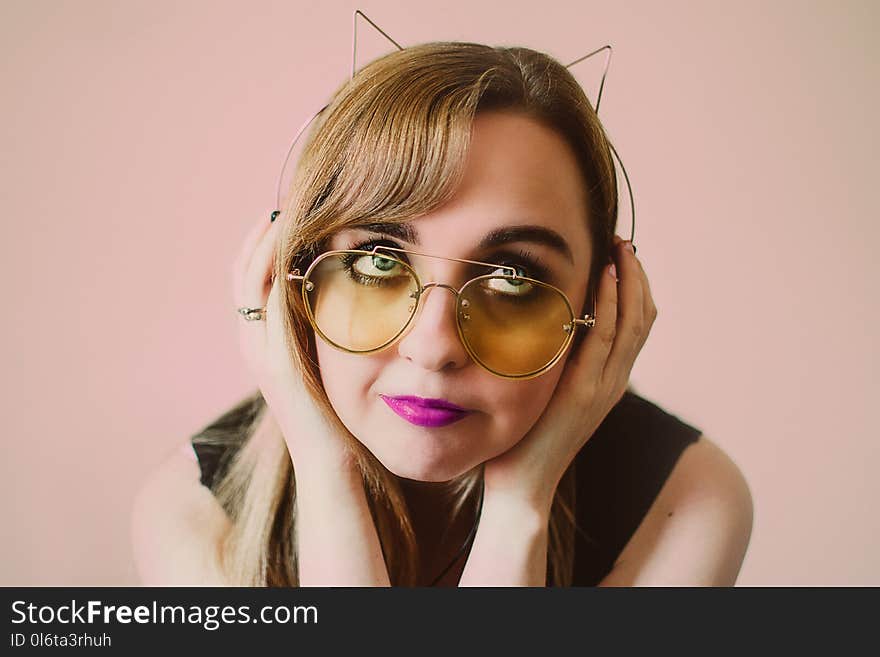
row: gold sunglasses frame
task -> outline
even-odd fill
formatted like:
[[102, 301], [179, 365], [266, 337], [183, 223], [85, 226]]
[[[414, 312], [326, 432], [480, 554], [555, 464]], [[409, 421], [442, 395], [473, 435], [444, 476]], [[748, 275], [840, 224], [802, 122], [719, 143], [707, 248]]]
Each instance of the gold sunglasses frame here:
[[[496, 376], [507, 379], [524, 380], [534, 378], [545, 373], [558, 363], [573, 341], [575, 329], [579, 324], [591, 329], [595, 324], [595, 298], [593, 302], [593, 313], [584, 315], [583, 319], [576, 317], [566, 294], [559, 288], [541, 280], [519, 275], [513, 266], [435, 255], [401, 248], [379, 245], [370, 250], [346, 249], [326, 251], [315, 258], [303, 275], [297, 267], [286, 274], [286, 281], [300, 281], [301, 297], [311, 326], [322, 339], [335, 349], [355, 355], [367, 355], [382, 351], [397, 343], [414, 321], [420, 310], [420, 302], [426, 290], [432, 287], [448, 288], [455, 295], [456, 311], [456, 325], [459, 338], [467, 353], [476, 364]], [[379, 347], [365, 351], [354, 351], [337, 344], [318, 327], [308, 297], [308, 292], [315, 288], [308, 277], [319, 262], [330, 256], [344, 253], [378, 256], [391, 260], [407, 269], [413, 277], [418, 288], [412, 296], [415, 300], [413, 310], [405, 325], [395, 336]], [[461, 298], [465, 289], [476, 282], [491, 278], [507, 278], [516, 281], [524, 281], [554, 290], [565, 303], [571, 320], [562, 327], [567, 336], [564, 343], [553, 358], [539, 369], [523, 375], [509, 375], [496, 371], [481, 361], [468, 343], [462, 328], [462, 314], [466, 315], [467, 299]], [[391, 251], [503, 269], [513, 272], [507, 276], [495, 274], [481, 275], [468, 280], [458, 289], [444, 283], [432, 282], [423, 284], [414, 267], [398, 258], [380, 251]]]

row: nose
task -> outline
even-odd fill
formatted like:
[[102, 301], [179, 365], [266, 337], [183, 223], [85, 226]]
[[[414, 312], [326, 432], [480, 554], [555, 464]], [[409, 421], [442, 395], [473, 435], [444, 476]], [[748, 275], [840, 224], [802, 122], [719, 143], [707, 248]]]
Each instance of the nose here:
[[469, 358], [459, 336], [455, 316], [456, 301], [458, 292], [450, 286], [438, 283], [427, 283], [422, 293], [416, 315], [412, 320], [409, 328], [398, 344], [398, 353], [427, 370], [439, 371], [445, 368], [457, 369], [464, 366]]

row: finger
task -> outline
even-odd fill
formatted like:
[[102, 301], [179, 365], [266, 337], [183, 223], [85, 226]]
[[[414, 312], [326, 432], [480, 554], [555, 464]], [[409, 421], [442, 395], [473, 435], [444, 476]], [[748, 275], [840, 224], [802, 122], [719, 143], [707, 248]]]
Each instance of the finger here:
[[[643, 309], [644, 317], [648, 325], [649, 330], [657, 315], [657, 309], [650, 291], [650, 285], [641, 260], [636, 256], [636, 261], [639, 265], [643, 283]], [[615, 248], [624, 241], [620, 236], [614, 235], [613, 239]]]
[[258, 307], [264, 306], [268, 296], [271, 284], [272, 267], [274, 258], [274, 251], [279, 233], [280, 222], [276, 221], [262, 234], [253, 248], [249, 259], [244, 265], [240, 275], [239, 290], [240, 298], [243, 304]]
[[267, 331], [271, 331], [274, 333], [278, 330], [277, 323], [281, 317], [278, 311], [280, 304], [277, 286], [274, 282], [270, 286], [270, 291], [265, 304], [266, 312], [266, 323]]
[[256, 246], [264, 234], [272, 227], [273, 223], [263, 220], [259, 220], [247, 233], [236, 255], [235, 263], [243, 269], [249, 260]]
[[651, 293], [649, 281], [643, 265], [640, 259], [636, 255], [636, 262], [638, 263], [642, 281], [643, 301], [643, 314], [646, 324], [646, 333], [643, 337], [643, 344], [657, 316], [657, 308]]
[[571, 357], [576, 359], [578, 369], [583, 371], [583, 388], [587, 388], [600, 380], [608, 357], [615, 340], [617, 321], [618, 287], [615, 274], [610, 273], [609, 264], [603, 268], [597, 288], [596, 312], [595, 323], [589, 331], [581, 346], [580, 351]]
[[646, 328], [644, 319], [643, 304], [642, 278], [639, 264], [634, 254], [625, 246], [627, 242], [621, 242], [616, 246], [615, 255], [619, 280], [618, 286], [617, 327], [614, 341], [602, 374], [602, 380], [607, 382], [616, 381], [621, 378], [628, 380], [631, 369], [640, 348]]
[[276, 221], [270, 229], [256, 245], [245, 275], [246, 285], [249, 289], [248, 294], [255, 294], [260, 304], [264, 306], [271, 288], [274, 258], [279, 235], [281, 222]]
[[234, 260], [232, 269], [233, 287], [233, 293], [237, 303], [242, 299], [242, 282], [252, 255], [257, 245], [265, 234], [274, 224], [265, 220], [261, 220], [250, 229], [246, 235], [238, 251]]

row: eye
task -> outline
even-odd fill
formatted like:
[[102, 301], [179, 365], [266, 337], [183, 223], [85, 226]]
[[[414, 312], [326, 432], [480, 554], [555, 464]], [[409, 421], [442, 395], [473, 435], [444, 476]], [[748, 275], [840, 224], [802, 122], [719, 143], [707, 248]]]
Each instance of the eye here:
[[496, 278], [488, 282], [488, 286], [495, 291], [512, 296], [525, 296], [534, 289], [535, 285], [527, 281], [511, 279], [511, 272], [509, 268], [513, 268], [517, 275], [538, 280], [546, 281], [549, 277], [549, 270], [541, 263], [540, 259], [527, 250], [520, 250], [516, 252], [510, 251], [495, 254], [490, 260], [497, 265], [502, 265], [506, 267], [497, 267], [488, 273], [508, 278]]
[[[526, 296], [533, 290], [535, 286], [529, 282], [524, 280], [516, 280], [510, 277], [510, 270], [505, 268], [497, 268], [490, 273], [506, 278], [495, 278], [487, 280], [486, 284], [488, 288], [500, 294], [512, 296]], [[516, 272], [517, 276], [528, 276], [528, 271], [523, 267], [511, 264]], [[503, 262], [498, 263], [499, 264], [508, 264]]]
[[384, 276], [398, 268], [399, 264], [393, 260], [388, 259], [377, 255], [365, 255], [361, 256], [354, 256], [354, 261], [351, 266], [355, 272], [365, 276]]
[[[409, 276], [397, 260], [377, 255], [345, 254], [342, 259], [344, 269], [350, 278], [356, 282], [365, 285], [378, 286], [385, 285], [390, 281], [400, 276]], [[399, 248], [396, 243], [389, 240], [373, 240], [353, 243], [346, 247], [346, 250], [370, 251], [376, 246], [383, 244]]]

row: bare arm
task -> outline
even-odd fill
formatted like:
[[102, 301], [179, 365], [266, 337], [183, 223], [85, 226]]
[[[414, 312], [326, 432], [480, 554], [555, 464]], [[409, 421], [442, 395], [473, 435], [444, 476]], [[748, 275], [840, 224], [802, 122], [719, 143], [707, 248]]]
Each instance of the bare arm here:
[[542, 587], [546, 585], [546, 563], [548, 547], [548, 530], [549, 510], [542, 506], [504, 497], [494, 497], [486, 491], [481, 518], [471, 551], [459, 582], [459, 586], [533, 586]]
[[374, 522], [370, 513], [360, 473], [353, 463], [340, 458], [312, 454], [309, 458], [299, 455], [294, 459], [297, 496], [296, 538], [299, 564], [300, 586], [391, 586]]

